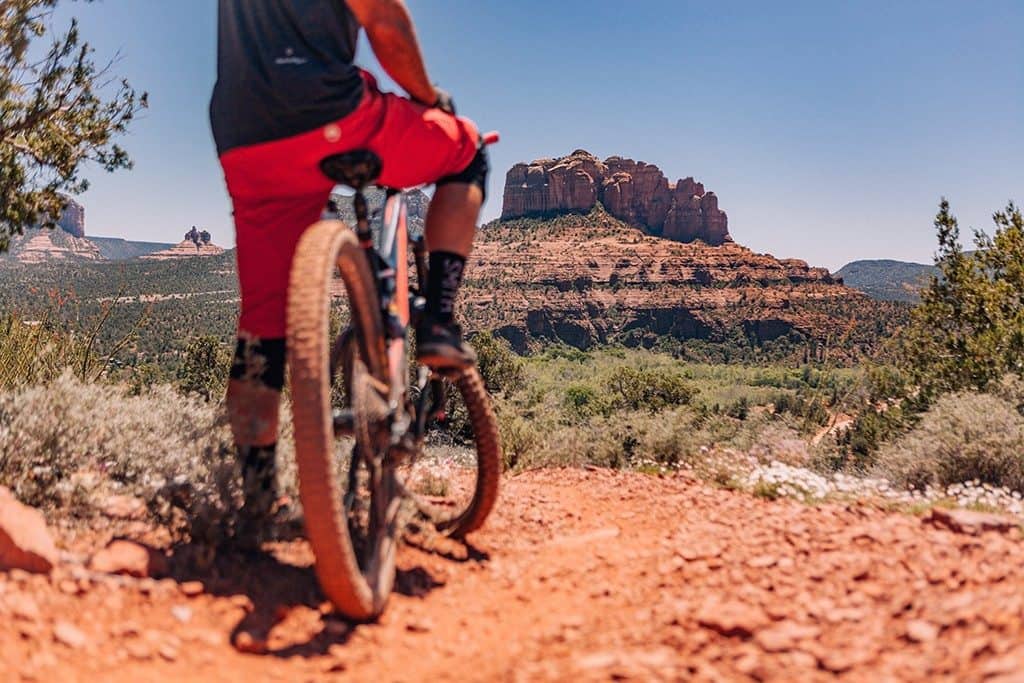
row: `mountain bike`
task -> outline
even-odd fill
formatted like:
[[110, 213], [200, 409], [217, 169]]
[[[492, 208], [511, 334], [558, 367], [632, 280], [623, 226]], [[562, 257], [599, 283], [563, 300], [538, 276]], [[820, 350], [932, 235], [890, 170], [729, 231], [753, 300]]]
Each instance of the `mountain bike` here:
[[[315, 556], [317, 577], [326, 595], [343, 614], [358, 621], [372, 619], [382, 612], [395, 583], [395, 553], [410, 520], [428, 524], [440, 534], [460, 539], [482, 525], [496, 504], [502, 463], [497, 423], [484, 383], [476, 368], [452, 372], [435, 372], [410, 362], [410, 332], [424, 313], [427, 264], [424, 240], [410, 234], [405, 194], [387, 187], [378, 230], [371, 229], [371, 214], [364, 191], [381, 175], [381, 160], [370, 150], [355, 150], [323, 159], [320, 170], [334, 182], [351, 188], [356, 220], [353, 229], [340, 219], [338, 203], [331, 199], [322, 219], [304, 232], [293, 260], [288, 295], [288, 362], [300, 497], [304, 512], [307, 536]], [[336, 336], [329, 333], [338, 292], [347, 294], [348, 321]], [[415, 264], [416, 286], [410, 286], [409, 247]], [[428, 442], [445, 439], [444, 458]], [[497, 134], [488, 134], [480, 144], [496, 143]]]

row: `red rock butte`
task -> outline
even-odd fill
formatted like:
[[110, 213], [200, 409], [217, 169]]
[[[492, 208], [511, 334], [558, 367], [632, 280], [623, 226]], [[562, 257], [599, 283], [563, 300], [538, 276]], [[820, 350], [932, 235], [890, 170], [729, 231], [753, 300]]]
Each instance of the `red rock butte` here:
[[217, 256], [223, 254], [225, 250], [221, 247], [213, 244], [197, 244], [189, 240], [185, 240], [170, 248], [141, 256], [142, 260], [152, 260], [156, 261], [173, 260], [187, 258]]
[[544, 217], [573, 212], [588, 213], [599, 201], [612, 216], [651, 235], [685, 243], [699, 241], [715, 246], [733, 241], [728, 231], [728, 215], [718, 207], [718, 199], [714, 192], [705, 191], [704, 185], [690, 177], [671, 183], [657, 166], [616, 156], [603, 161], [583, 150], [577, 150], [568, 156], [556, 159], [542, 159], [514, 165], [506, 176], [502, 220], [526, 217]]
[[74, 237], [81, 238], [85, 238], [85, 210], [83, 206], [71, 198], [66, 198], [66, 204], [61, 217], [56, 224], [63, 230]]

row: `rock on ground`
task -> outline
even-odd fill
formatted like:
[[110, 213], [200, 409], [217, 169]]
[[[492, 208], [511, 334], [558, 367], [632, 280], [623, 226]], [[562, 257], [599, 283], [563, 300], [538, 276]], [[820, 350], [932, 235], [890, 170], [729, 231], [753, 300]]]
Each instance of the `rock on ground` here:
[[115, 540], [106, 547], [95, 554], [90, 560], [89, 567], [93, 571], [110, 574], [120, 574], [140, 578], [161, 576], [167, 572], [167, 562], [165, 556], [156, 550], [135, 542], [126, 540]]
[[934, 524], [946, 527], [958, 532], [973, 535], [977, 535], [986, 531], [1006, 532], [1017, 529], [1021, 526], [1018, 521], [1009, 516], [962, 509], [946, 509], [937, 507], [932, 509], [930, 519]]
[[42, 513], [17, 501], [7, 488], [0, 486], [0, 569], [20, 569], [35, 573], [48, 573], [58, 561], [57, 550]]

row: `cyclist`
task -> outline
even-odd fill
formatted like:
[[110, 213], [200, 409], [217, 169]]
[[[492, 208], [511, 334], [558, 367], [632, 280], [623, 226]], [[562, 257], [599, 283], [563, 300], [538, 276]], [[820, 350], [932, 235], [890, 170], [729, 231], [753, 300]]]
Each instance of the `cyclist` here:
[[[237, 345], [229, 382], [228, 409], [242, 467], [246, 500], [242, 519], [257, 520], [271, 513], [276, 499], [275, 464], [279, 401], [285, 374], [286, 298], [291, 262], [301, 233], [319, 218], [334, 184], [318, 170], [323, 157], [355, 149], [370, 149], [382, 159], [381, 185], [399, 187], [437, 183], [426, 221], [426, 241], [430, 254], [426, 322], [417, 329], [417, 357], [428, 366], [449, 368], [470, 366], [476, 358], [453, 320], [454, 305], [485, 193], [488, 162], [476, 125], [456, 115], [451, 97], [433, 85], [427, 73], [410, 14], [402, 0], [219, 0], [218, 78], [209, 108], [213, 133], [234, 210], [241, 303]], [[382, 68], [410, 97], [381, 92], [373, 76], [354, 65], [359, 29], [363, 28]]]

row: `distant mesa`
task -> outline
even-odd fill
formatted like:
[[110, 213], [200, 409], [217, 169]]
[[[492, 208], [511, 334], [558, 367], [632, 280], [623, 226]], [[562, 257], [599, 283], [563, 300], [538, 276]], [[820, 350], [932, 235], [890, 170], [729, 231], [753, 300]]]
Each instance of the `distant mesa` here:
[[98, 247], [87, 238], [74, 236], [61, 230], [33, 228], [25, 231], [24, 235], [13, 239], [11, 243], [11, 256], [20, 263], [33, 264], [54, 261], [77, 260], [99, 261], [104, 259]]
[[671, 183], [657, 166], [617, 156], [602, 161], [585, 150], [577, 150], [565, 157], [516, 164], [507, 174], [501, 220], [525, 217], [546, 217], [571, 212], [587, 213], [599, 202], [612, 216], [651, 235], [685, 243], [700, 241], [714, 247], [731, 242], [726, 213], [719, 208], [717, 196], [691, 177]]
[[[610, 343], [653, 348], [670, 341], [732, 342], [742, 338], [753, 344], [803, 347], [809, 359], [825, 360], [868, 350], [880, 320], [889, 320], [886, 308], [838, 282], [826, 269], [812, 267], [801, 259], [782, 259], [758, 253], [730, 240], [714, 247], [701, 240], [685, 243], [654, 236], [611, 215], [609, 210], [597, 206], [587, 214], [572, 212], [519, 225], [516, 221], [493, 221], [480, 231], [466, 276], [462, 308], [469, 329], [490, 329], [524, 353], [545, 343], [556, 342], [583, 349]], [[842, 338], [843, 349], [834, 348]]]
[[101, 255], [104, 259], [112, 261], [123, 261], [136, 259], [156, 252], [169, 249], [176, 245], [169, 243], [162, 243], [133, 241], [122, 238], [104, 237], [93, 236], [89, 238], [99, 249]]
[[921, 290], [928, 286], [930, 279], [941, 275], [941, 271], [934, 265], [886, 259], [853, 261], [845, 266], [836, 273], [849, 286], [865, 293], [877, 300], [910, 303], [919, 303]]
[[[57, 228], [70, 235], [77, 238], [84, 238], [86, 234], [85, 210], [83, 206], [73, 199], [65, 195], [60, 196], [66, 202], [59, 218], [54, 222]], [[33, 230], [41, 227], [41, 224], [33, 226]]]
[[184, 235], [182, 242], [176, 244], [134, 241], [120, 238], [102, 237], [87, 237], [85, 209], [80, 203], [69, 197], [64, 196], [65, 206], [59, 219], [55, 223], [56, 228], [29, 227], [24, 229], [24, 234], [12, 236], [8, 253], [0, 253], [0, 262], [7, 263], [36, 264], [64, 261], [121, 261], [139, 258], [157, 260], [164, 260], [200, 256], [214, 256], [224, 253], [224, 249], [214, 244], [210, 232], [194, 226]]
[[55, 261], [77, 260], [98, 261], [104, 259], [98, 247], [85, 237], [85, 210], [83, 206], [69, 197], [63, 197], [66, 203], [61, 215], [56, 222], [56, 228], [44, 228], [36, 227], [26, 228], [23, 235], [16, 236], [11, 240], [10, 251], [4, 260], [13, 260], [21, 263], [34, 264]]
[[182, 241], [172, 247], [140, 256], [145, 260], [169, 260], [196, 257], [216, 256], [224, 253], [225, 249], [212, 243], [212, 236], [208, 231], [199, 229], [193, 225], [191, 229], [185, 233]]

